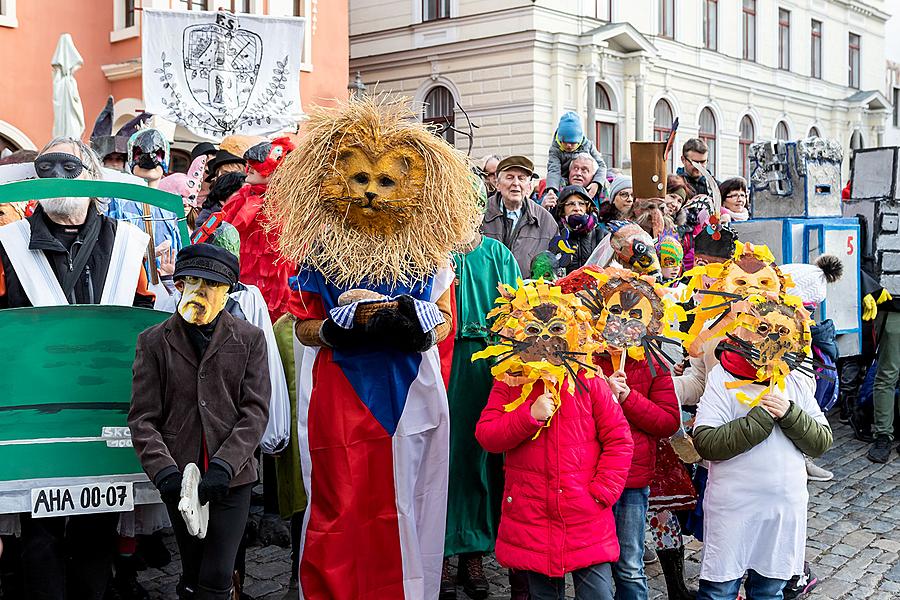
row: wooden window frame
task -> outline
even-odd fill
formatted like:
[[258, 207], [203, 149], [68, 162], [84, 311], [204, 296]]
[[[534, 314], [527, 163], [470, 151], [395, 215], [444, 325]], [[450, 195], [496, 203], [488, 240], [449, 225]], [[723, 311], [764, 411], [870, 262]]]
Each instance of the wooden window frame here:
[[810, 56], [811, 60], [810, 67], [810, 77], [818, 79], [822, 79], [822, 36], [823, 24], [821, 20], [811, 19], [811, 41]]
[[[751, 118], [746, 114], [742, 119], [740, 125], [739, 138], [738, 142], [739, 146], [742, 177], [749, 180], [749, 171], [750, 173], [749, 162], [750, 147], [755, 141], [756, 133], [754, 124]], [[744, 137], [744, 129], [743, 125], [745, 120], [749, 123], [751, 131], [751, 138]]]
[[[660, 13], [659, 28], [659, 37], [670, 39], [675, 39], [676, 25], [676, 19], [677, 11], [675, 10], [676, 0], [660, 0], [659, 9]], [[671, 19], [671, 31], [668, 31], [666, 27], [669, 21], [668, 16], [670, 6], [672, 12]]]
[[[704, 21], [703, 23], [704, 47], [709, 50], [718, 51], [718, 0], [704, 0]], [[710, 14], [714, 14], [714, 19], [710, 20]]]
[[778, 45], [779, 69], [789, 71], [791, 67], [791, 11], [780, 7], [778, 9]]
[[856, 89], [860, 89], [861, 50], [861, 35], [849, 31], [848, 42], [848, 87]]
[[[450, 17], [450, 0], [422, 0], [422, 22], [432, 22], [451, 18]], [[433, 7], [438, 16], [430, 17], [429, 19], [430, 9]]]
[[[757, 33], [756, 21], [757, 13], [757, 7], [756, 0], [742, 0], [742, 47], [743, 49], [742, 56], [744, 60], [756, 61]], [[752, 23], [753, 27], [752, 37], [748, 31], [748, 23]], [[748, 1], [752, 3], [752, 7], [748, 8], [746, 4]]]

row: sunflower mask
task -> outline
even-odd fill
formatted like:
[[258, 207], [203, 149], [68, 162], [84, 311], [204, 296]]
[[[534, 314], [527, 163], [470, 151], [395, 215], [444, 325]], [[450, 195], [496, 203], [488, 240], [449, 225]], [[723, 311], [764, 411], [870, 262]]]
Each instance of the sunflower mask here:
[[494, 378], [511, 386], [523, 386], [519, 398], [503, 407], [507, 412], [515, 410], [527, 400], [537, 381], [542, 381], [546, 391], [550, 392], [558, 409], [560, 402], [560, 394], [564, 387], [570, 393], [574, 393], [578, 373], [583, 370], [587, 377], [594, 377], [593, 356], [600, 348], [597, 332], [592, 325], [592, 314], [575, 295], [563, 293], [560, 288], [541, 281], [525, 283], [520, 280], [517, 289], [505, 284], [499, 287], [500, 295], [496, 302], [497, 306], [488, 315], [488, 319], [495, 319], [490, 329], [499, 341], [472, 356], [472, 361], [494, 357], [497, 363], [491, 368]]
[[823, 366], [811, 357], [811, 338], [810, 327], [812, 323], [809, 313], [803, 306], [800, 298], [792, 295], [763, 294], [750, 296], [745, 300], [735, 303], [733, 310], [737, 315], [723, 331], [726, 338], [723, 347], [742, 356], [757, 370], [755, 379], [726, 383], [726, 387], [733, 389], [753, 383], [760, 383], [766, 386], [754, 399], [742, 392], [738, 392], [737, 397], [740, 402], [751, 407], [757, 405], [762, 396], [777, 388], [783, 391], [785, 380], [791, 371], [798, 370], [816, 376], [815, 368]]

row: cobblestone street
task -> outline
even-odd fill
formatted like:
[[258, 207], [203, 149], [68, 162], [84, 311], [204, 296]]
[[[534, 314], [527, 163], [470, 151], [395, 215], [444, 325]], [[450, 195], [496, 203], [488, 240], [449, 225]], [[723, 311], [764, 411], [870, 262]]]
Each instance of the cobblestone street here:
[[[865, 458], [866, 445], [854, 439], [850, 427], [834, 420], [835, 446], [817, 463], [835, 473], [834, 481], [822, 483], [810, 482], [809, 532], [806, 555], [821, 583], [809, 597], [836, 600], [887, 600], [900, 598], [900, 480], [897, 476], [900, 459], [895, 452], [887, 465], [875, 465]], [[275, 546], [248, 549], [246, 592], [259, 600], [280, 600], [284, 597], [289, 575], [289, 551]], [[180, 563], [174, 561], [162, 570], [149, 569], [139, 577], [154, 599], [173, 599]], [[509, 598], [505, 572], [493, 559], [487, 565], [492, 585], [491, 599]], [[666, 599], [664, 582], [657, 563], [647, 567], [651, 588], [651, 600]], [[688, 544], [689, 556], [686, 568], [694, 583], [699, 572], [700, 543], [693, 541]], [[169, 547], [175, 552], [174, 540], [169, 538]], [[466, 598], [460, 589], [460, 598]]]

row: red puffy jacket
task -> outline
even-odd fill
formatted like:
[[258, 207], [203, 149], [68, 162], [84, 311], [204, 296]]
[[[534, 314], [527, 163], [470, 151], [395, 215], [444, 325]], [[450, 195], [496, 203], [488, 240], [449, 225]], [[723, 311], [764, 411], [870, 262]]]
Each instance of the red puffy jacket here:
[[522, 390], [496, 381], [476, 428], [476, 438], [488, 452], [505, 452], [505, 485], [496, 551], [497, 560], [506, 567], [533, 571], [554, 577], [596, 564], [618, 561], [619, 549], [611, 507], [621, 495], [631, 461], [632, 443], [627, 422], [602, 378], [586, 379], [581, 378], [589, 393], [577, 388], [574, 395], [563, 390], [559, 409], [535, 441], [531, 439], [541, 426], [530, 414], [532, 402], [544, 392], [543, 384], [538, 381], [526, 402], [512, 412], [505, 412], [503, 406], [518, 398]]
[[[634, 444], [634, 449], [631, 467], [625, 488], [640, 488], [648, 486], [654, 475], [656, 462], [656, 451], [658, 440], [669, 437], [678, 431], [680, 424], [680, 410], [671, 375], [659, 364], [655, 362], [656, 377], [652, 376], [647, 362], [628, 358], [625, 364], [625, 371], [630, 393], [620, 405], [629, 423]], [[612, 374], [614, 369], [608, 356], [602, 355], [595, 360], [606, 375]]]

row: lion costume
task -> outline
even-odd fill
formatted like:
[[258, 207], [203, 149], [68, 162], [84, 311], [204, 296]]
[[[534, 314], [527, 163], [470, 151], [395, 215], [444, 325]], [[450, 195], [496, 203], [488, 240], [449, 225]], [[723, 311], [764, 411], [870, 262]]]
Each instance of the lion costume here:
[[452, 271], [449, 258], [452, 249], [475, 237], [480, 211], [464, 157], [417, 122], [406, 102], [364, 98], [330, 109], [320, 109], [310, 117], [301, 146], [286, 158], [271, 180], [266, 205], [268, 220], [280, 228], [280, 252], [300, 266], [296, 334], [304, 349], [298, 377], [298, 433], [304, 482], [310, 500], [304, 523], [300, 573], [301, 597], [327, 600], [438, 597], [447, 505], [449, 427], [447, 395], [437, 344], [452, 334]]

